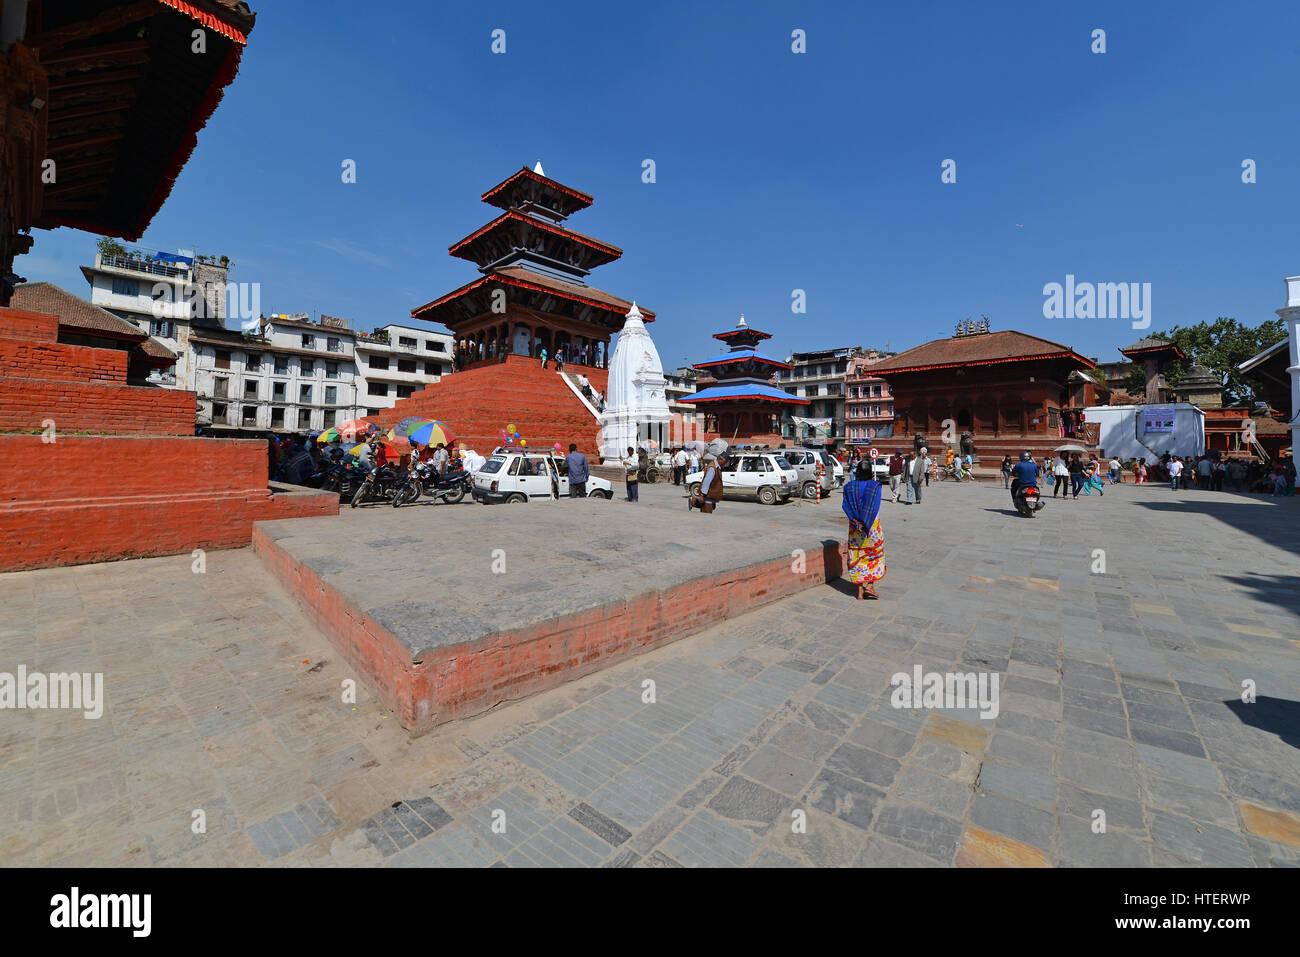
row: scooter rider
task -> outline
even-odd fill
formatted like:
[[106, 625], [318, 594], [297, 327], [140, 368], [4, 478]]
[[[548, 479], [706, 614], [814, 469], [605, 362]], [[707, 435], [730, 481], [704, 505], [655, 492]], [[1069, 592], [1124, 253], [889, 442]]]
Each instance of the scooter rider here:
[[1030, 452], [1024, 450], [1020, 455], [1020, 460], [1011, 470], [1011, 481], [1010, 490], [1013, 503], [1015, 502], [1018, 489], [1023, 485], [1037, 487], [1038, 483], [1038, 468]]

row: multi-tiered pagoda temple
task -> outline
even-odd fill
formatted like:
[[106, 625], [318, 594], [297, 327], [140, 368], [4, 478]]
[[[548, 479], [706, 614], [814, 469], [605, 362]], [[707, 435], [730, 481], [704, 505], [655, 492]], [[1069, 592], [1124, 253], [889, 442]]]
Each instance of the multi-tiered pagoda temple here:
[[[593, 197], [546, 177], [539, 162], [533, 170], [524, 168], [481, 195], [484, 202], [504, 210], [501, 215], [448, 248], [451, 255], [476, 263], [482, 277], [412, 311], [412, 317], [445, 324], [468, 349], [461, 362], [467, 367], [509, 355], [538, 356], [544, 348], [551, 357], [561, 351], [567, 364], [605, 368], [611, 335], [622, 328], [630, 303], [586, 284], [591, 270], [623, 256], [620, 248], [569, 229], [562, 224], [570, 215], [591, 205]], [[654, 321], [653, 310], [641, 309], [646, 322]]]
[[679, 400], [683, 404], [696, 404], [705, 415], [704, 430], [708, 433], [716, 433], [733, 444], [777, 444], [781, 441], [780, 420], [782, 408], [788, 405], [809, 405], [808, 401], [767, 384], [775, 372], [792, 368], [789, 364], [758, 352], [756, 347], [772, 335], [748, 327], [742, 314], [736, 328], [713, 335], [730, 347], [728, 352], [695, 365], [702, 377], [700, 390]]

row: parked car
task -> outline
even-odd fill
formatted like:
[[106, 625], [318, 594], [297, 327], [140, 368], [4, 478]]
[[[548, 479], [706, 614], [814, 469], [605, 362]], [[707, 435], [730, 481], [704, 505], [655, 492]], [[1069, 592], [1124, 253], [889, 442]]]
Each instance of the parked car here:
[[[833, 465], [834, 459], [826, 453], [808, 449], [785, 449], [780, 453], [799, 475], [799, 487], [803, 496], [809, 499], [815, 498], [818, 481], [817, 470], [818, 463], [823, 466], [824, 473], [821, 479], [821, 494], [826, 497], [837, 485]], [[820, 456], [824, 455], [830, 460], [830, 464]], [[843, 471], [841, 466], [840, 473], [842, 477]]]
[[[754, 499], [763, 504], [774, 504], [778, 501], [786, 501], [800, 490], [800, 475], [780, 453], [745, 453], [729, 457], [722, 473], [724, 498]], [[706, 469], [688, 475], [686, 481], [690, 495], [698, 494]]]
[[[493, 502], [522, 503], [532, 500], [549, 499], [556, 495], [566, 499], [569, 494], [569, 484], [563, 459], [552, 454], [510, 450], [495, 452], [473, 476], [473, 496], [476, 502], [485, 504]], [[608, 500], [613, 498], [613, 487], [609, 481], [591, 475], [586, 484], [588, 498], [599, 497]]]

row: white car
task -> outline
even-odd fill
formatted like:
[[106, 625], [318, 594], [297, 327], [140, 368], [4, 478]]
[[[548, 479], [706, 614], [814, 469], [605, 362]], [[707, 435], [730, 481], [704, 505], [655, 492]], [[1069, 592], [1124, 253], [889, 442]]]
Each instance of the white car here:
[[[484, 504], [495, 502], [520, 503], [538, 499], [566, 498], [570, 495], [565, 459], [549, 453], [538, 453], [510, 450], [495, 452], [472, 477], [474, 500]], [[613, 487], [609, 481], [591, 475], [586, 482], [586, 498], [599, 497], [608, 500], [613, 498]]]
[[[821, 495], [826, 496], [838, 485], [837, 478], [842, 478], [843, 470], [841, 466], [838, 477], [832, 466], [827, 464], [818, 451], [807, 449], [786, 449], [778, 451], [799, 475], [799, 486], [804, 497], [810, 499], [815, 498], [818, 481], [817, 466], [821, 464], [824, 470], [821, 480]], [[833, 457], [827, 456], [833, 463]]]
[[[763, 504], [772, 504], [787, 500], [801, 489], [799, 474], [781, 454], [770, 453], [739, 453], [729, 456], [722, 474], [724, 498], [754, 499]], [[687, 475], [686, 481], [689, 494], [698, 494], [707, 468]]]

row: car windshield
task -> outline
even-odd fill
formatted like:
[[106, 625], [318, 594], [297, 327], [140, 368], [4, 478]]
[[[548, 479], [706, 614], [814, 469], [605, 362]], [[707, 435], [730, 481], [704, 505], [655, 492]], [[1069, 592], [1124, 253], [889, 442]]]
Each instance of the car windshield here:
[[778, 469], [784, 471], [792, 470], [792, 466], [786, 456], [779, 455], [774, 457], [775, 464]]
[[500, 471], [505, 461], [504, 457], [498, 457], [494, 456], [487, 461], [479, 471], [486, 473], [496, 473]]

